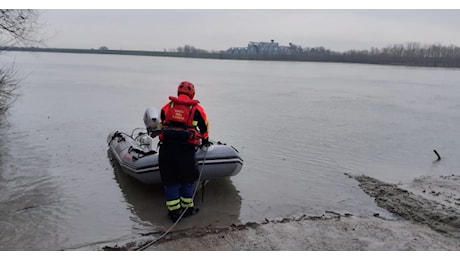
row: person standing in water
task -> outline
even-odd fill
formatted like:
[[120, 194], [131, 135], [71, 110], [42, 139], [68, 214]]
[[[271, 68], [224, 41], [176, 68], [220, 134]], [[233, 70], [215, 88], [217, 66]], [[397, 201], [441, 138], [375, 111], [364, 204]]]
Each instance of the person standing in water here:
[[162, 107], [160, 115], [161, 125], [161, 130], [159, 136], [160, 141], [159, 158], [159, 168], [162, 182], [164, 186], [166, 205], [168, 212], [168, 217], [175, 223], [185, 210], [183, 217], [187, 217], [198, 213], [199, 209], [195, 207], [193, 197], [195, 190], [195, 182], [199, 176], [198, 167], [195, 154], [197, 147], [202, 146], [208, 147], [211, 143], [209, 141], [209, 125], [207, 116], [204, 108], [200, 105], [198, 100], [193, 99], [195, 95], [195, 87], [191, 82], [183, 81], [177, 86], [177, 97], [169, 96], [169, 102]]

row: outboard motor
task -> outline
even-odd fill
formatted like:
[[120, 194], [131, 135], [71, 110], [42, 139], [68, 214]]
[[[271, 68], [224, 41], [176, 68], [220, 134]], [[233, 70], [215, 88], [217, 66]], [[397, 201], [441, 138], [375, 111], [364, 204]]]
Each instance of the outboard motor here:
[[144, 114], [143, 120], [146, 128], [149, 135], [154, 131], [157, 130], [159, 130], [160, 126], [160, 120], [159, 115], [160, 117], [158, 110], [154, 107], [150, 107], [148, 108], [147, 108]]

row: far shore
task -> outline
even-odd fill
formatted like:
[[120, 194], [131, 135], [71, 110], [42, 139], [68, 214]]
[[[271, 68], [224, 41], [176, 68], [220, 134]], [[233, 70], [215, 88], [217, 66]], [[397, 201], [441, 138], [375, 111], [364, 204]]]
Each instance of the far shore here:
[[416, 57], [380, 56], [374, 56], [370, 55], [333, 53], [325, 55], [302, 54], [294, 55], [242, 54], [229, 54], [224, 51], [204, 52], [188, 52], [166, 51], [125, 50], [97, 49], [52, 48], [26, 47], [0, 47], [0, 51], [13, 51], [36, 52], [61, 53], [88, 54], [122, 55], [141, 56], [173, 57], [184, 58], [212, 59], [229, 60], [246, 60], [269, 61], [282, 61], [305, 62], [324, 62], [343, 63], [364, 64], [387, 65], [427, 67], [460, 68], [460, 59], [453, 57], [447, 57], [443, 58], [439, 57], [428, 58]]

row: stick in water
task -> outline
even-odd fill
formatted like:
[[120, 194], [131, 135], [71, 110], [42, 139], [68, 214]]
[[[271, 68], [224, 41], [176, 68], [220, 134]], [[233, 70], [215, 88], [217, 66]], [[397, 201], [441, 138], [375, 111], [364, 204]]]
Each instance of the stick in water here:
[[437, 161], [441, 160], [441, 158], [437, 151], [435, 150], [432, 151], [437, 155], [438, 158]]

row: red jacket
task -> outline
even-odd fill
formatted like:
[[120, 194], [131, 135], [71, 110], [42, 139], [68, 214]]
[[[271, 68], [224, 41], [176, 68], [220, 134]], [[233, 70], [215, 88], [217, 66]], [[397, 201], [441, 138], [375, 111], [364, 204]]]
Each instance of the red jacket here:
[[[171, 101], [166, 104], [162, 107], [160, 117], [162, 125], [162, 129], [166, 129], [171, 126], [168, 121], [172, 119], [167, 117], [169, 110], [173, 108], [175, 104], [183, 104], [188, 105], [194, 114], [187, 124], [187, 128], [196, 132], [195, 140], [189, 142], [197, 145], [199, 142], [199, 138], [205, 139], [209, 137], [209, 124], [207, 116], [204, 108], [200, 105], [198, 100], [194, 100], [183, 94], [181, 94], [177, 97], [170, 97]], [[160, 133], [160, 140], [164, 140], [164, 134], [163, 137]]]

